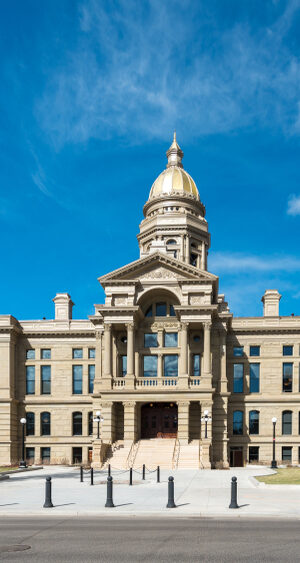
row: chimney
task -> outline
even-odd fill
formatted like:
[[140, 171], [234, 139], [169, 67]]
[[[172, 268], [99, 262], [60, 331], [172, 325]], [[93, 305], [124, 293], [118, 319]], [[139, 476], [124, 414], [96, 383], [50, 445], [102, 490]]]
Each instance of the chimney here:
[[55, 304], [55, 320], [68, 320], [72, 319], [72, 308], [74, 304], [71, 299], [70, 295], [67, 293], [57, 293], [53, 301]]
[[279, 302], [281, 298], [281, 296], [278, 291], [279, 290], [272, 290], [270, 289], [265, 291], [265, 293], [262, 298], [263, 306], [263, 313], [264, 317], [270, 317], [279, 316]]

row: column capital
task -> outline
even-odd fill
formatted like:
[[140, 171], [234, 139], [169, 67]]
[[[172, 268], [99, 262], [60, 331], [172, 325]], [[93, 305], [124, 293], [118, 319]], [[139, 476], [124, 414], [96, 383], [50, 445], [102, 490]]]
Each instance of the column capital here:
[[136, 402], [134, 401], [126, 401], [122, 403], [125, 409], [127, 407], [131, 408], [135, 406], [136, 404]]
[[133, 321], [131, 322], [126, 323], [126, 325], [125, 325], [128, 331], [133, 331], [135, 327], [135, 325]]
[[204, 321], [203, 324], [204, 329], [207, 330], [211, 330], [212, 324], [212, 322], [210, 321]]
[[110, 331], [111, 331], [112, 327], [112, 324], [110, 323], [104, 323], [104, 330], [105, 332]]
[[190, 323], [188, 322], [181, 322], [180, 325], [181, 330], [188, 330], [189, 326]]
[[106, 402], [101, 402], [100, 405], [100, 412], [102, 408], [110, 408], [113, 404], [113, 402], [111, 401], [104, 401]]
[[177, 401], [177, 406], [180, 408], [188, 408], [190, 404], [190, 401]]

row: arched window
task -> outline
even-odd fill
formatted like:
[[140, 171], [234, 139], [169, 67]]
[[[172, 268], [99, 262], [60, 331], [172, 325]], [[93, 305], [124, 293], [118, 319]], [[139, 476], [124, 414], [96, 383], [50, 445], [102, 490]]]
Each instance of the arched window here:
[[195, 267], [197, 267], [197, 254], [193, 253], [191, 253], [190, 256], [190, 264]]
[[172, 245], [177, 244], [177, 241], [173, 239], [171, 239], [167, 241], [167, 245]]
[[35, 434], [35, 415], [33, 412], [30, 412], [26, 413], [26, 434], [27, 436], [31, 436]]
[[82, 435], [82, 413], [80, 412], [73, 412], [72, 415], [72, 419], [73, 435], [75, 436]]
[[233, 412], [233, 435], [242, 435], [243, 433], [243, 411], [237, 410]]
[[292, 433], [292, 411], [290, 411], [286, 410], [288, 411], [283, 411], [282, 416], [282, 435], [291, 435]]
[[51, 416], [49, 412], [42, 412], [41, 415], [41, 435], [43, 436], [50, 435], [51, 433]]
[[249, 434], [259, 435], [259, 411], [255, 410], [253, 410], [249, 412]]
[[88, 414], [88, 432], [89, 436], [93, 435], [93, 413], [91, 410]]

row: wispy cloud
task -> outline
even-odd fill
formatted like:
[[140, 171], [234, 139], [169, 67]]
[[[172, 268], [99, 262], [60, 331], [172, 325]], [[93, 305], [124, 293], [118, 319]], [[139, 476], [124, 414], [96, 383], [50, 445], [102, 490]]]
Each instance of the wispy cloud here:
[[298, 196], [297, 196], [293, 194], [293, 195], [290, 196], [288, 202], [287, 214], [294, 216], [299, 215], [300, 215], [300, 195]]
[[[300, 122], [300, 60], [290, 52], [287, 39], [293, 18], [300, 5], [299, 0], [289, 0], [280, 14], [275, 2], [273, 23], [268, 27], [257, 24], [255, 31], [245, 18], [224, 27], [220, 13], [218, 22], [218, 4], [192, 1], [181, 2], [174, 0], [172, 6], [159, 0], [139, 3], [133, 0], [121, 0], [111, 3], [87, 0], [80, 3], [78, 18], [78, 45], [55, 70], [49, 69], [49, 80], [43, 96], [37, 103], [37, 117], [58, 149], [66, 143], [85, 142], [91, 138], [109, 138], [115, 135], [144, 138], [158, 138], [169, 136], [173, 127], [187, 131], [191, 136], [231, 131], [259, 121], [268, 127], [279, 126], [287, 133], [297, 133]], [[209, 28], [210, 44], [205, 43]]]
[[249, 276], [253, 272], [296, 272], [300, 271], [300, 258], [289, 256], [254, 256], [242, 254], [217, 253], [212, 253], [209, 259], [209, 270], [218, 274], [221, 273], [239, 273], [248, 272]]

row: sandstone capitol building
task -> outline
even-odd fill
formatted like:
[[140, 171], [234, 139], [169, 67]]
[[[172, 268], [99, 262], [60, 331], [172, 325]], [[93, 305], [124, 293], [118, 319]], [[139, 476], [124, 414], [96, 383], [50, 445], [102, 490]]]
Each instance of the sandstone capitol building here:
[[[140, 466], [143, 462], [149, 466], [202, 468], [236, 466], [251, 462], [270, 463], [272, 456], [272, 417], [276, 417], [276, 460], [298, 464], [300, 454], [300, 389], [299, 372], [300, 318], [295, 316], [280, 317], [279, 312], [280, 295], [276, 289], [267, 289], [263, 297], [263, 313], [261, 317], [234, 318], [223, 295], [218, 290], [218, 277], [206, 270], [210, 238], [204, 207], [194, 181], [181, 165], [183, 155], [175, 136], [167, 154], [167, 167], [155, 180], [146, 203], [138, 237], [141, 258], [99, 278], [106, 295], [105, 303], [96, 305], [94, 315], [82, 320], [72, 320], [72, 300], [68, 293], [58, 293], [53, 300], [55, 305], [55, 319], [20, 321], [10, 315], [0, 315], [0, 378], [1, 386], [0, 465], [14, 463], [21, 458], [22, 431], [21, 418], [26, 417], [26, 457], [28, 463], [85, 463], [91, 460], [96, 467], [108, 459], [117, 467]], [[99, 438], [96, 417], [99, 410], [101, 419]]]

